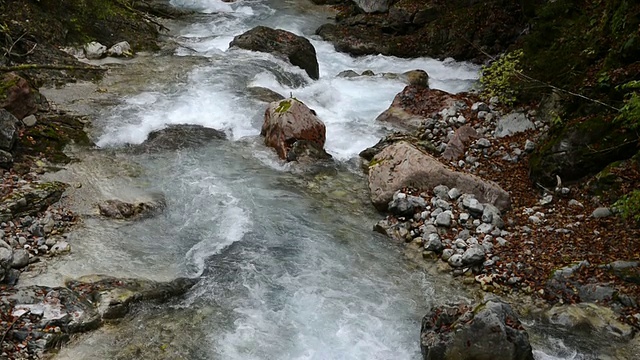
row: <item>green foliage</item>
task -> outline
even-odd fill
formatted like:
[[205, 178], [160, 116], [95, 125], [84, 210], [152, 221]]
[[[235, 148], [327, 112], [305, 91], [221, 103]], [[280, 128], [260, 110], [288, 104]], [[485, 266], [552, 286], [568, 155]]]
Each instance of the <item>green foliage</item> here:
[[482, 73], [480, 79], [483, 89], [482, 94], [487, 98], [497, 97], [500, 102], [506, 105], [512, 105], [517, 99], [518, 90], [516, 85], [519, 81], [519, 76], [522, 72], [521, 63], [523, 55], [523, 50], [517, 50], [505, 54], [489, 65], [482, 68]]
[[627, 128], [634, 130], [640, 129], [640, 97], [637, 92], [633, 92], [630, 96], [626, 101], [624, 106], [622, 107], [618, 116], [613, 120], [616, 122]]
[[640, 223], [640, 190], [634, 190], [626, 195], [620, 198], [614, 205], [614, 206], [625, 220], [633, 220]]
[[282, 100], [278, 105], [278, 106], [275, 110], [275, 112], [279, 113], [283, 113], [287, 111], [288, 111], [291, 106], [291, 100]]

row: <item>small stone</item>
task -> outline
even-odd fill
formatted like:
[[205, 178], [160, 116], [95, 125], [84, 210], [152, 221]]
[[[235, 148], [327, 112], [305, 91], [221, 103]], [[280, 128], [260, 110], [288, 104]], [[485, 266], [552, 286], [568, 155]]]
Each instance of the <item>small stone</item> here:
[[434, 195], [439, 199], [444, 200], [449, 200], [450, 198], [448, 192], [449, 192], [449, 188], [447, 186], [443, 185], [437, 185], [433, 190]]
[[530, 153], [534, 151], [535, 150], [536, 144], [532, 141], [527, 139], [525, 143], [524, 150], [528, 153]]
[[440, 238], [438, 234], [433, 233], [428, 235], [428, 237], [425, 242], [425, 250], [430, 251], [432, 251], [438, 253], [442, 252], [443, 248], [443, 245]]
[[481, 138], [476, 141], [476, 145], [481, 148], [487, 148], [491, 147], [491, 143], [488, 139], [484, 138]]
[[498, 237], [497, 236], [496, 241], [499, 246], [506, 246], [508, 242], [507, 240], [502, 237]]
[[107, 50], [106, 46], [94, 41], [87, 44], [83, 47], [84, 53], [87, 59], [98, 59], [103, 58]]
[[465, 117], [461, 115], [456, 119], [456, 121], [457, 123], [462, 125], [466, 123], [467, 121]]
[[452, 188], [448, 191], [448, 195], [451, 200], [455, 200], [459, 198], [461, 196], [461, 192], [456, 188]]
[[453, 254], [448, 260], [449, 265], [453, 267], [461, 267], [463, 266], [463, 262], [462, 259], [463, 255], [457, 254]]
[[452, 222], [451, 213], [446, 211], [441, 213], [436, 217], [436, 222], [435, 220], [436, 225], [440, 226], [449, 227], [451, 226], [451, 220]]
[[465, 206], [465, 201], [463, 201], [463, 207], [467, 208], [473, 217], [480, 217], [484, 211], [484, 207], [482, 203], [480, 203], [477, 199], [473, 198], [469, 198], [468, 201]]
[[537, 216], [531, 216], [527, 219], [529, 219], [529, 221], [535, 224], [539, 224], [543, 221]]
[[486, 112], [490, 111], [490, 109], [488, 105], [483, 102], [477, 102], [472, 105], [471, 110], [474, 112]]
[[37, 118], [34, 116], [36, 115], [30, 115], [22, 119], [23, 124], [28, 127], [32, 127], [36, 125], [37, 122]]
[[459, 220], [461, 223], [465, 223], [466, 222], [470, 219], [470, 215], [467, 213], [460, 213], [459, 216]]
[[19, 246], [23, 246], [27, 243], [27, 239], [25, 237], [21, 236], [19, 237], [18, 238], [18, 243], [21, 245]]
[[56, 241], [54, 238], [47, 238], [45, 241], [45, 245], [50, 246], [48, 247], [53, 247], [51, 246], [55, 245]]
[[612, 213], [610, 209], [605, 207], [600, 207], [596, 209], [595, 209], [592, 214], [592, 217], [597, 218], [603, 218], [608, 217], [612, 215]]
[[107, 50], [107, 54], [108, 56], [119, 57], [128, 57], [133, 56], [133, 54], [131, 46], [127, 41], [122, 41], [117, 43], [112, 46]]
[[13, 254], [13, 260], [11, 266], [14, 268], [19, 269], [24, 267], [28, 265], [29, 263], [29, 255], [27, 251], [23, 249], [17, 249]]
[[552, 203], [553, 201], [553, 195], [549, 194], [545, 196], [539, 201], [539, 202], [540, 205], [544, 206]]
[[51, 248], [51, 252], [55, 254], [60, 254], [70, 252], [70, 246], [66, 241], [62, 241], [57, 243]]
[[454, 246], [458, 247], [456, 248], [465, 249], [467, 246], [467, 242], [466, 244], [465, 240], [459, 238], [454, 241]]
[[476, 228], [476, 233], [481, 234], [486, 234], [490, 233], [493, 228], [493, 227], [491, 224], [483, 223]]
[[450, 249], [444, 249], [442, 253], [441, 257], [443, 261], [448, 261], [454, 254], [454, 250]]
[[485, 256], [485, 252], [483, 247], [479, 245], [473, 245], [466, 250], [462, 256], [461, 260], [464, 265], [472, 265], [484, 262]]

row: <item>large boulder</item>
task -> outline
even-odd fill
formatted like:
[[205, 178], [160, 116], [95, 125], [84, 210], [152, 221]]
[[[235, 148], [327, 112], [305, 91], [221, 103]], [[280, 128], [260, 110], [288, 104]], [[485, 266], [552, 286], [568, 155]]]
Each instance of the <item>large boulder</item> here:
[[403, 89], [403, 91], [397, 94], [389, 108], [379, 115], [375, 120], [389, 123], [408, 130], [414, 130], [419, 128], [424, 122], [426, 118], [433, 117], [444, 108], [448, 108], [460, 101], [464, 101], [465, 95], [461, 94], [456, 95], [423, 86], [413, 85], [409, 85]]
[[367, 13], [384, 12], [388, 11], [391, 4], [397, 0], [353, 0], [354, 3], [362, 10]]
[[235, 37], [230, 43], [230, 47], [235, 46], [244, 49], [269, 53], [286, 58], [292, 64], [304, 69], [311, 78], [316, 80], [319, 79], [319, 69], [315, 49], [311, 43], [305, 38], [294, 34], [288, 31], [261, 26], [258, 26], [242, 34]]
[[46, 105], [46, 100], [37, 90], [33, 89], [27, 80], [14, 73], [5, 73], [0, 79], [0, 107], [8, 111], [20, 120], [29, 115], [36, 113], [39, 105]]
[[421, 349], [424, 360], [533, 360], [533, 354], [528, 335], [510, 305], [497, 301], [488, 301], [473, 308], [464, 305], [450, 306], [443, 306], [432, 309], [423, 319], [421, 333]]
[[431, 189], [439, 185], [445, 185], [451, 188], [457, 188], [463, 193], [473, 194], [481, 203], [491, 203], [502, 211], [510, 207], [510, 195], [496, 183], [484, 180], [477, 176], [468, 173], [458, 172], [449, 168], [430, 155], [420, 150], [406, 141], [400, 141], [386, 147], [375, 156], [370, 163], [369, 170], [369, 184], [371, 200], [378, 209], [384, 210], [396, 191], [404, 187], [412, 187], [422, 189]]
[[44, 210], [50, 205], [59, 201], [62, 195], [68, 186], [67, 184], [55, 181], [54, 182], [32, 183], [14, 192], [0, 201], [0, 222], [8, 221], [14, 218], [29, 215], [33, 215]]
[[8, 111], [4, 109], [0, 109], [0, 150], [10, 151], [13, 147], [17, 138], [17, 125], [18, 119], [14, 116]]
[[265, 137], [265, 144], [275, 149], [281, 159], [290, 159], [289, 153], [297, 141], [307, 141], [316, 145], [316, 147], [321, 149], [324, 147], [326, 132], [326, 128], [323, 122], [316, 116], [314, 111], [295, 98], [292, 98], [270, 103], [265, 113], [265, 117], [261, 132], [261, 135]]
[[552, 131], [531, 156], [529, 161], [532, 180], [547, 185], [555, 185], [557, 175], [566, 183], [579, 180], [584, 177], [598, 173], [608, 165], [614, 162], [631, 158], [637, 151], [637, 144], [640, 139], [637, 133], [621, 129], [618, 125], [600, 117], [595, 117], [576, 124], [567, 124], [563, 128]]

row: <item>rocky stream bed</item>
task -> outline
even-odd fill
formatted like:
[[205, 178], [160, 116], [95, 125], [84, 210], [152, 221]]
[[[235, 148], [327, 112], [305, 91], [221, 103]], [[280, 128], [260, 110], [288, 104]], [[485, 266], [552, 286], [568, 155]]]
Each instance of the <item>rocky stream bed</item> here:
[[[76, 70], [1, 72], [0, 161], [3, 165], [0, 210], [0, 329], [2, 356], [10, 359], [99, 357], [114, 358], [363, 358], [375, 355], [381, 358], [628, 359], [640, 356], [637, 332], [640, 321], [640, 230], [621, 219], [607, 196], [596, 196], [603, 174], [578, 183], [531, 173], [529, 163], [539, 157], [554, 126], [545, 106], [509, 107], [469, 89], [478, 67], [449, 61], [365, 57], [363, 62], [336, 52], [332, 47], [355, 54], [440, 55], [442, 50], [466, 59], [482, 56], [457, 44], [448, 50], [399, 46], [439, 27], [405, 0], [384, 9], [339, 7], [338, 23], [320, 26], [332, 9], [281, 2], [156, 2], [135, 5], [152, 34], [171, 28], [153, 45], [137, 43], [124, 32], [121, 38], [107, 37], [110, 49], [96, 42], [80, 48], [50, 48], [52, 56]], [[629, 183], [639, 184], [638, 155], [607, 168], [607, 173], [624, 173]], [[503, 32], [490, 51], [502, 50], [510, 32]], [[81, 80], [96, 69], [105, 76], [91, 83]], [[368, 43], [377, 36], [371, 27], [385, 30], [376, 47]], [[55, 88], [50, 85], [71, 80], [78, 83]]]

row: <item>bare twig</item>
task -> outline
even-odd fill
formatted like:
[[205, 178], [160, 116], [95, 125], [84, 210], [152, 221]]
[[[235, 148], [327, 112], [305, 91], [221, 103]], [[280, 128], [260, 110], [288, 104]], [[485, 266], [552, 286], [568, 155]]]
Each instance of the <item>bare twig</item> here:
[[0, 340], [0, 346], [4, 341], [7, 335], [16, 323], [23, 317], [30, 313], [30, 310], [26, 310], [26, 311], [16, 318], [5, 331], [1, 339]]

